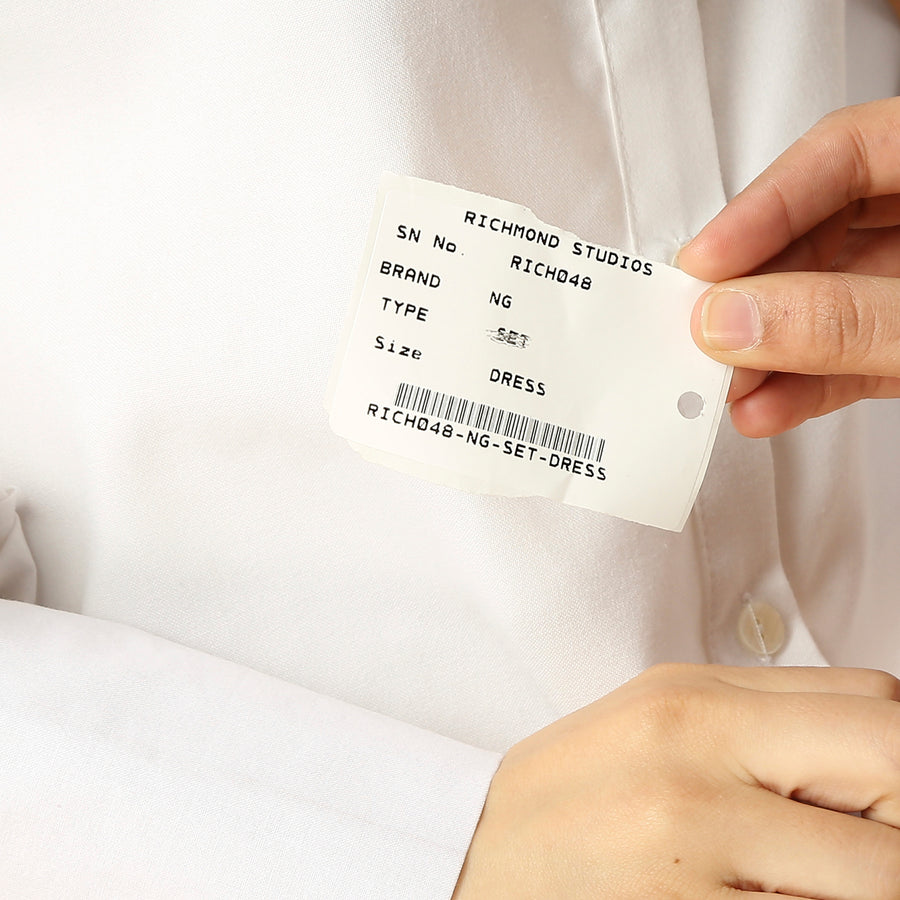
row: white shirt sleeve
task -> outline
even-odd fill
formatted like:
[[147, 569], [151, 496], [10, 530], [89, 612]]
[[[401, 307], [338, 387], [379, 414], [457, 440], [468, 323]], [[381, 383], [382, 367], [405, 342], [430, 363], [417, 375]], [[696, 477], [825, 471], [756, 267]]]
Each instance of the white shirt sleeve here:
[[294, 685], [123, 625], [9, 601], [0, 601], [0, 883], [17, 898], [171, 898], [190, 897], [439, 898], [451, 895], [499, 756], [313, 693]]

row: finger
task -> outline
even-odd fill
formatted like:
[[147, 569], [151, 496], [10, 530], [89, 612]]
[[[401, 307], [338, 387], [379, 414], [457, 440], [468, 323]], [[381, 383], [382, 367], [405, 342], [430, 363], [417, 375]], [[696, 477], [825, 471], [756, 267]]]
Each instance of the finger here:
[[741, 807], [746, 811], [743, 817], [735, 817], [725, 824], [727, 842], [734, 848], [731, 861], [733, 884], [774, 894], [808, 896], [825, 900], [897, 900], [900, 880], [900, 832], [880, 824], [825, 809], [804, 805], [763, 793], [745, 799]]
[[714, 282], [753, 270], [838, 211], [859, 199], [900, 193], [900, 168], [895, 164], [900, 151], [900, 97], [843, 109], [828, 115], [793, 145], [718, 214], [679, 254], [679, 265], [695, 277]]
[[766, 892], [746, 891], [739, 888], [734, 888], [729, 886], [725, 888], [725, 892], [721, 895], [724, 900], [753, 900], [753, 898], [761, 898], [761, 900], [811, 900], [811, 898], [779, 893], [775, 894]]
[[842, 694], [889, 700], [900, 701], [900, 680], [888, 673], [879, 670], [858, 668], [807, 667], [733, 667], [709, 665], [703, 667], [713, 678], [733, 686], [771, 692], [820, 693]]
[[731, 759], [732, 773], [747, 784], [755, 784], [779, 795], [843, 813], [867, 810], [872, 818], [900, 829], [900, 706], [892, 700], [827, 693], [780, 693], [756, 692], [744, 704], [734, 704], [728, 731], [720, 737], [719, 754], [724, 749]]
[[833, 269], [835, 260], [845, 245], [852, 214], [851, 208], [845, 208], [802, 235], [783, 250], [757, 268], [752, 274], [762, 274], [780, 272], [815, 271], [827, 271]]
[[900, 226], [889, 228], [850, 232], [845, 240], [840, 252], [833, 260], [832, 267], [838, 271], [850, 273], [862, 273], [870, 275], [894, 277], [900, 276]]
[[855, 230], [847, 228], [847, 216], [842, 212], [813, 229], [756, 269], [754, 275], [781, 272], [820, 271], [835, 271], [894, 277], [900, 275], [900, 226]]
[[796, 427], [809, 419], [824, 415], [863, 399], [883, 399], [900, 397], [900, 378], [844, 375], [832, 376], [813, 376], [790, 373], [774, 373], [751, 393], [734, 401], [730, 407], [731, 419], [736, 430], [747, 437], [756, 438], [771, 437]]
[[878, 228], [894, 226], [900, 224], [900, 193], [890, 195], [867, 198], [862, 198], [857, 202], [851, 228]]
[[765, 380], [768, 373], [750, 369], [734, 369], [731, 382], [728, 393], [726, 398], [726, 402], [731, 403], [742, 398], [758, 388]]
[[[853, 207], [846, 207], [802, 235], [783, 250], [756, 268], [752, 274], [798, 271], [825, 271], [832, 270], [892, 276], [900, 274], [898, 255], [900, 238], [900, 195], [889, 198], [874, 198], [870, 203], [880, 200], [890, 200], [898, 206], [896, 218], [889, 222], [882, 222], [863, 227]], [[863, 219], [873, 219], [877, 217], [865, 215]]]
[[718, 361], [738, 367], [809, 374], [900, 375], [900, 283], [896, 279], [873, 276], [802, 272], [756, 276], [719, 283], [707, 290], [698, 300], [691, 321], [692, 332], [699, 347]]

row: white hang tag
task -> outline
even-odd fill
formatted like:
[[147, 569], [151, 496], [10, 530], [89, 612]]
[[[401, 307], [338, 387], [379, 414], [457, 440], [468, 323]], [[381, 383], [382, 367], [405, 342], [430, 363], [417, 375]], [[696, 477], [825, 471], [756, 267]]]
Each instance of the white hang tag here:
[[538, 495], [671, 530], [682, 530], [704, 476], [725, 401], [731, 370], [700, 353], [687, 330], [691, 309], [706, 284], [668, 266], [591, 243], [539, 221], [526, 207], [429, 181], [384, 174], [365, 253], [329, 390], [330, 426], [367, 458], [438, 482], [473, 491], [507, 496]]

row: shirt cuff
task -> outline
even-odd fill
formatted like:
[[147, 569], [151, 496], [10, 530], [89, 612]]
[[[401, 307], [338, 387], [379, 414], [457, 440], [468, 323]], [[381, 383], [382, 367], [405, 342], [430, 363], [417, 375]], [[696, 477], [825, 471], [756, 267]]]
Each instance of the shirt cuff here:
[[392, 898], [450, 898], [500, 756], [309, 691], [302, 687], [119, 624], [0, 600], [0, 847], [0, 882], [17, 896], [239, 897]]

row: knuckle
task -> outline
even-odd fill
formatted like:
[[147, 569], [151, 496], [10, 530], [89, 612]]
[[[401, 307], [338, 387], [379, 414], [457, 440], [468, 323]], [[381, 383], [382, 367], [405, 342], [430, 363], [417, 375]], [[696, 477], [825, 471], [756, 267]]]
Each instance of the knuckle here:
[[851, 202], [862, 197], [870, 196], [872, 192], [872, 179], [866, 139], [862, 131], [854, 110], [850, 109], [846, 111], [844, 129], [841, 135], [843, 147], [851, 161], [851, 176], [847, 192], [847, 201]]
[[816, 280], [812, 286], [810, 301], [801, 314], [806, 319], [801, 323], [801, 330], [809, 335], [810, 351], [818, 353], [822, 374], [837, 374], [843, 371], [848, 364], [866, 357], [871, 353], [878, 331], [878, 323], [875, 308], [858, 296], [850, 281], [836, 272], [829, 277]]
[[887, 821], [900, 828], [900, 768], [900, 705], [882, 717], [878, 724], [873, 723], [871, 732], [872, 744], [880, 759], [882, 794], [869, 808], [872, 817]]
[[809, 134], [813, 138], [822, 140], [826, 158], [835, 159], [845, 159], [849, 160], [848, 178], [845, 198], [848, 203], [871, 194], [872, 181], [867, 138], [863, 122], [860, 121], [860, 109], [851, 106], [838, 109], [826, 114]]
[[707, 719], [713, 687], [693, 677], [692, 667], [683, 667], [679, 665], [666, 665], [654, 669], [646, 680], [638, 700], [632, 708], [633, 719], [629, 726], [652, 746], [659, 745], [660, 741], [679, 742], [686, 736], [695, 733]]
[[891, 764], [893, 772], [895, 786], [900, 790], [900, 705], [893, 704], [886, 718], [884, 737], [884, 744], [887, 757]]

